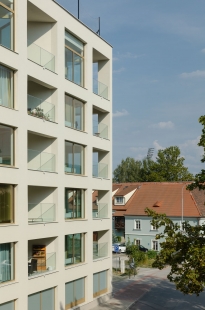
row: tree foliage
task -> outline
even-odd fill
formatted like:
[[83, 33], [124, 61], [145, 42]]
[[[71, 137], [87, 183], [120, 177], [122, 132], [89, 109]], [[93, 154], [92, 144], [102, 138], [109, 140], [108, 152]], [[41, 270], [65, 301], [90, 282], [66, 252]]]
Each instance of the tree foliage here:
[[154, 211], [146, 208], [145, 212], [152, 217], [151, 225], [158, 227], [164, 227], [164, 231], [156, 235], [156, 239], [166, 239], [160, 243], [161, 249], [156, 258], [152, 266], [157, 268], [162, 269], [168, 265], [171, 266], [171, 270], [167, 277], [170, 281], [175, 283], [177, 289], [186, 294], [196, 294], [197, 296], [204, 290], [205, 284], [205, 225], [192, 226], [187, 222], [182, 222], [182, 231], [177, 223], [175, 225], [171, 219], [167, 218], [165, 214], [158, 214]]
[[153, 182], [176, 181], [184, 181], [193, 180], [193, 174], [189, 173], [188, 168], [184, 167], [184, 158], [180, 156], [180, 149], [176, 146], [172, 146], [163, 150], [159, 150], [157, 156], [156, 161], [149, 159], [144, 159], [141, 161], [129, 157], [121, 161], [121, 164], [117, 166], [113, 173], [114, 175], [113, 181], [118, 183], [127, 182]]

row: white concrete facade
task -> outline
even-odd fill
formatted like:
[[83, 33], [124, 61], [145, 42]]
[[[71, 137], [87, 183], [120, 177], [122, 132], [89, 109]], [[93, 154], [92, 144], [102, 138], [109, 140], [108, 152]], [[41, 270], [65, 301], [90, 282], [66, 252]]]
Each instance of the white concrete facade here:
[[[14, 166], [0, 165], [0, 184], [14, 184], [14, 223], [6, 224], [0, 224], [0, 244], [9, 243], [14, 243], [15, 252], [14, 259], [14, 280], [0, 283], [0, 310], [2, 304], [15, 300], [15, 310], [28, 310], [28, 295], [51, 288], [55, 288], [55, 310], [65, 310], [65, 283], [85, 277], [85, 301], [76, 308], [81, 309], [91, 309], [91, 303], [97, 299], [93, 297], [93, 274], [107, 270], [107, 296], [111, 291], [112, 261], [111, 257], [112, 227], [112, 103], [112, 47], [100, 37], [92, 31], [52, 0], [15, 0], [14, 41], [14, 50], [9, 50], [0, 44], [0, 64], [14, 71], [14, 110], [0, 105], [0, 125], [11, 126], [14, 130], [14, 153], [15, 161]], [[65, 78], [65, 29], [84, 44], [84, 85], [80, 86]], [[56, 269], [28, 278], [28, 257], [31, 253], [31, 247], [34, 243], [48, 246], [48, 253], [56, 253]], [[85, 189], [85, 213], [83, 219], [65, 219], [65, 188]], [[84, 130], [77, 130], [65, 126], [65, 93], [84, 102]], [[85, 233], [84, 262], [71, 265], [65, 267], [65, 235]], [[79, 175], [65, 172], [65, 140], [84, 146], [84, 173]], [[27, 110], [27, 94], [38, 97], [51, 103], [55, 106], [55, 122], [28, 115]], [[28, 204], [34, 201], [55, 204], [55, 221], [47, 222], [28, 222]], [[51, 153], [55, 155], [55, 169], [51, 172], [28, 169], [28, 149], [34, 149], [40, 152]], [[27, 41], [31, 41], [55, 56], [55, 73], [40, 65], [28, 59]], [[104, 203], [109, 204], [107, 218], [92, 218], [92, 190], [106, 191]], [[93, 64], [98, 60], [98, 80], [108, 86], [108, 100], [93, 93]], [[108, 253], [101, 258], [93, 260], [93, 232], [99, 231], [100, 242], [107, 243]], [[108, 139], [102, 138], [98, 135], [93, 135], [93, 110], [99, 113], [99, 122], [103, 119], [108, 128]], [[98, 162], [107, 165], [107, 176], [93, 177], [93, 151], [98, 152]]]

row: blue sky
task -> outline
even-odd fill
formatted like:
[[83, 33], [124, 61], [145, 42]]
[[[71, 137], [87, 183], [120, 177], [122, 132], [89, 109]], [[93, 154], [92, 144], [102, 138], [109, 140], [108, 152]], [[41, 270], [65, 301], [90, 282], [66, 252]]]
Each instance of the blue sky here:
[[[101, 16], [101, 36], [113, 46], [113, 169], [127, 156], [141, 159], [146, 156], [148, 148], [155, 147], [154, 157], [156, 156], [158, 149], [176, 145], [180, 147], [181, 153], [185, 158], [185, 164], [192, 173], [198, 173], [205, 166], [200, 161], [203, 150], [197, 146], [202, 127], [198, 122], [198, 118], [205, 113], [205, 21], [204, 17], [205, 7], [204, 0], [125, 0], [80, 0], [80, 19], [93, 29], [98, 31], [98, 22], [97, 17]], [[72, 14], [77, 15], [77, 0], [58, 0], [59, 3], [69, 10]]]

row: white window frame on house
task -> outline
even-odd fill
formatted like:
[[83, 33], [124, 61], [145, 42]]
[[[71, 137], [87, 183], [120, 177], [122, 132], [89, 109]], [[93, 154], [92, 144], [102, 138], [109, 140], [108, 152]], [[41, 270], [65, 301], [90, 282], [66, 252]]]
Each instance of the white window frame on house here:
[[134, 221], [134, 229], [137, 230], [141, 230], [141, 221], [142, 220], [136, 219]]
[[157, 231], [157, 229], [155, 225], [154, 227], [151, 223], [151, 231]]
[[134, 242], [135, 245], [140, 246], [141, 244], [141, 239], [135, 239]]
[[[115, 205], [124, 205], [124, 197], [122, 196], [119, 196], [115, 197]], [[120, 201], [117, 201], [118, 200]]]
[[152, 250], [157, 251], [159, 251], [159, 241], [157, 240], [151, 240]]

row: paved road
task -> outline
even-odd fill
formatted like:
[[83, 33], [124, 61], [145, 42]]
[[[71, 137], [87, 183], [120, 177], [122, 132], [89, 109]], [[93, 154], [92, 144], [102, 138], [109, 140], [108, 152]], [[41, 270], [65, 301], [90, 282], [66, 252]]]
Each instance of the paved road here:
[[161, 271], [157, 269], [140, 268], [138, 275], [134, 279], [133, 275], [131, 279], [118, 277], [115, 276], [113, 279], [113, 297], [108, 303], [102, 304], [92, 309], [93, 310], [117, 309], [128, 310], [189, 310], [198, 310], [205, 309], [205, 291], [199, 297], [193, 296], [185, 296], [177, 290], [176, 292], [174, 285], [169, 282], [166, 277], [169, 270], [168, 268]]

